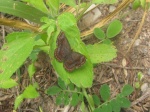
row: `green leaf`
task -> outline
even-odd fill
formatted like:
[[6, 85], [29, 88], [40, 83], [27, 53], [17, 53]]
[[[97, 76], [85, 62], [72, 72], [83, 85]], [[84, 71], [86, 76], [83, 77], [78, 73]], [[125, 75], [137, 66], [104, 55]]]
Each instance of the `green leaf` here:
[[0, 88], [2, 88], [6, 89], [11, 88], [17, 85], [16, 81], [12, 79], [8, 79], [6, 80], [0, 80]]
[[100, 94], [103, 100], [106, 101], [110, 98], [110, 89], [108, 85], [105, 84], [101, 86], [100, 90]]
[[98, 112], [112, 112], [112, 108], [110, 104], [108, 103], [109, 104], [105, 104], [101, 107], [101, 111]]
[[131, 94], [134, 90], [132, 86], [128, 84], [124, 86], [120, 94], [122, 96], [127, 96]]
[[46, 2], [50, 9], [51, 13], [51, 15], [56, 16], [58, 14], [59, 8], [59, 0], [47, 0]]
[[56, 105], [60, 105], [64, 103], [63, 101], [64, 95], [64, 93], [62, 91], [56, 98]]
[[118, 0], [92, 0], [92, 3], [101, 4], [112, 4], [117, 3]]
[[[66, 30], [72, 26], [77, 26], [77, 21], [73, 14], [68, 12], [64, 12], [66, 13], [62, 13], [62, 14], [58, 16], [57, 21], [58, 19], [58, 24], [63, 31], [68, 31]], [[78, 33], [79, 35], [79, 32]]]
[[120, 106], [120, 102], [115, 99], [113, 100], [109, 103], [111, 105], [112, 109], [113, 112], [120, 112], [121, 108]]
[[58, 78], [58, 83], [59, 87], [61, 87], [61, 89], [64, 89], [62, 90], [66, 89], [66, 85], [65, 85], [64, 81], [61, 80], [61, 78]]
[[93, 97], [94, 104], [97, 106], [101, 105], [100, 104], [100, 100], [98, 96], [96, 95], [91, 96]]
[[31, 5], [43, 12], [47, 14], [49, 13], [47, 8], [43, 0], [23, 0], [21, 1], [27, 2]]
[[24, 98], [35, 98], [39, 96], [39, 93], [37, 92], [35, 87], [31, 85], [29, 85], [29, 86], [25, 88], [24, 92], [22, 93]]
[[122, 28], [122, 24], [119, 20], [116, 20], [112, 21], [109, 25], [107, 29], [106, 34], [108, 38], [113, 38], [114, 37], [121, 32]]
[[79, 87], [83, 87], [85, 88], [90, 87], [92, 86], [93, 78], [93, 66], [90, 59], [86, 49], [85, 44], [81, 41], [80, 36], [80, 32], [77, 26], [76, 21], [76, 20], [73, 14], [69, 13], [64, 13], [58, 17], [58, 27], [59, 25], [63, 32], [64, 31], [66, 38], [67, 38], [72, 49], [72, 50], [80, 53], [84, 55], [85, 55], [86, 59], [86, 63], [82, 66], [80, 68], [76, 69], [72, 72], [69, 72], [65, 70], [62, 63], [56, 60], [54, 56], [54, 52], [57, 46], [56, 42], [59, 31], [54, 33], [53, 32], [53, 36], [50, 41], [50, 56], [52, 59], [52, 64], [54, 68], [63, 81], [67, 84], [71, 82], [70, 81], [74, 84]]
[[55, 95], [62, 91], [62, 89], [57, 86], [51, 86], [53, 87], [49, 87], [47, 90], [47, 94], [50, 95]]
[[80, 108], [81, 108], [81, 112], [86, 112], [87, 111], [85, 105], [84, 101], [82, 101]]
[[29, 76], [30, 78], [30, 80], [36, 71], [36, 69], [33, 63], [29, 65], [28, 70]]
[[138, 77], [138, 81], [141, 81], [144, 76], [143, 76], [142, 72], [138, 72], [137, 77]]
[[[26, 37], [27, 35], [23, 36], [22, 34], [20, 35], [24, 37], [18, 38], [18, 39], [8, 43], [4, 44], [1, 50], [0, 51], [0, 80], [6, 80], [10, 78], [13, 74], [23, 63], [29, 55], [33, 49], [34, 43], [35, 42], [34, 39], [30, 33], [29, 34], [28, 32], [28, 37]], [[19, 33], [16, 33], [16, 35], [14, 35], [16, 38], [16, 36], [20, 36]], [[13, 36], [11, 37], [13, 38]]]
[[140, 0], [142, 8], [143, 7], [144, 8], [146, 4], [146, 0]]
[[73, 83], [69, 83], [71, 84], [68, 84], [68, 86], [70, 90], [74, 90], [75, 88], [75, 87]]
[[7, 42], [8, 43], [13, 42], [11, 41], [18, 40], [20, 38], [26, 38], [31, 36], [31, 34], [27, 32], [14, 32], [12, 33], [11, 33], [5, 37]]
[[116, 101], [117, 99], [120, 103], [120, 106], [123, 108], [129, 108], [131, 105], [131, 103], [127, 98], [123, 97], [121, 98], [117, 98]]
[[46, 16], [47, 16], [46, 14], [35, 8], [25, 4], [25, 3], [17, 1], [11, 0], [0, 0], [0, 12], [1, 12], [17, 16], [18, 17], [24, 18], [29, 20], [33, 22], [40, 23], [41, 25], [40, 19], [41, 17]]
[[79, 100], [78, 94], [77, 93], [73, 93], [72, 98], [70, 105], [72, 106], [76, 106], [78, 104]]
[[68, 105], [70, 101], [69, 97], [69, 93], [67, 91], [64, 95], [63, 101], [64, 99], [64, 105]]
[[103, 112], [101, 111], [102, 109], [101, 108], [97, 108], [93, 111], [96, 112]]
[[73, 0], [60, 0], [60, 3], [63, 3], [70, 6], [75, 7], [76, 5], [75, 1]]
[[140, 8], [140, 0], [134, 0], [133, 5], [132, 3], [132, 7], [135, 11], [139, 6]]
[[15, 106], [14, 104], [15, 111], [17, 109], [22, 102], [24, 98], [23, 94], [21, 94], [18, 96], [17, 97], [15, 100]]
[[112, 59], [116, 57], [116, 53], [117, 51], [113, 45], [111, 43], [110, 45], [104, 44], [98, 44], [100, 43], [92, 45], [87, 45], [86, 47], [90, 56], [90, 58], [93, 64], [97, 64], [98, 63], [111, 61]]
[[95, 28], [94, 30], [94, 34], [97, 38], [101, 40], [105, 39], [105, 34], [103, 30], [99, 28]]

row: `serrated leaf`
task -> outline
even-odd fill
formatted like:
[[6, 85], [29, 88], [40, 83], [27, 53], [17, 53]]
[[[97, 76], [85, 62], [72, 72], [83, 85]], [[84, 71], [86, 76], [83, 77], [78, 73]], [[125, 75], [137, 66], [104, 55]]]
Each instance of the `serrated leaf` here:
[[61, 78], [58, 78], [58, 84], [60, 88], [61, 86], [61, 89], [66, 89], [66, 85], [65, 85], [64, 81], [61, 80]]
[[93, 97], [94, 104], [97, 106], [101, 105], [100, 104], [100, 100], [98, 96], [96, 95], [91, 96]]
[[99, 28], [95, 28], [94, 30], [94, 34], [97, 38], [101, 40], [105, 39], [105, 34], [103, 30]]
[[[17, 39], [11, 42], [4, 44], [1, 50], [0, 51], [0, 80], [6, 80], [10, 78], [13, 74], [23, 63], [27, 58], [33, 49], [34, 43], [35, 42], [33, 36], [32, 38], [32, 34], [28, 33], [28, 38], [27, 36], [26, 38], [27, 35], [24, 35], [24, 37], [21, 33], [21, 37], [22, 35], [23, 37]], [[13, 36], [18, 37], [20, 36], [18, 32], [11, 37], [14, 38]]]
[[132, 86], [128, 84], [124, 86], [120, 94], [122, 96], [127, 96], [131, 94], [134, 90]]
[[101, 86], [100, 90], [100, 94], [103, 100], [106, 101], [110, 98], [110, 89], [108, 85], [105, 84]]
[[35, 87], [31, 85], [29, 85], [29, 86], [25, 88], [24, 92], [22, 94], [24, 98], [35, 98], [39, 96], [39, 93], [37, 92]]
[[121, 109], [120, 104], [120, 103], [115, 99], [111, 101], [110, 104], [112, 108], [112, 111], [115, 112], [120, 112]]
[[16, 81], [12, 79], [7, 79], [9, 80], [0, 80], [0, 88], [2, 88], [6, 89], [11, 88], [17, 85], [17, 82]]
[[34, 74], [36, 70], [36, 69], [33, 63], [29, 65], [28, 70], [29, 75], [30, 79], [31, 79]]
[[111, 60], [116, 57], [116, 53], [117, 51], [113, 45], [111, 43], [110, 45], [104, 44], [96, 44], [92, 45], [87, 45], [87, 47], [86, 47], [90, 56], [90, 58], [93, 64], [95, 64], [103, 62], [107, 62]]
[[[40, 23], [41, 25], [40, 19], [41, 17], [46, 16], [47, 16], [46, 14], [37, 9], [26, 4], [25, 3], [13, 0], [0, 0], [0, 12], [1, 12], [17, 16], [18, 17], [24, 18], [29, 20], [33, 22]], [[31, 12], [32, 10], [32, 14]]]
[[47, 94], [50, 95], [55, 95], [62, 91], [62, 89], [57, 86], [51, 86], [53, 87], [49, 87], [47, 90]]
[[22, 102], [24, 98], [22, 94], [20, 94], [20, 95], [16, 97], [15, 102], [15, 106], [14, 104], [15, 111], [17, 109]]
[[109, 25], [107, 29], [106, 34], [108, 38], [112, 38], [119, 34], [121, 32], [122, 28], [122, 24], [119, 20], [116, 20], [112, 21]]
[[129, 108], [131, 105], [131, 103], [127, 98], [123, 97], [121, 98], [117, 98], [116, 101], [117, 99], [120, 103], [120, 106], [123, 108]]

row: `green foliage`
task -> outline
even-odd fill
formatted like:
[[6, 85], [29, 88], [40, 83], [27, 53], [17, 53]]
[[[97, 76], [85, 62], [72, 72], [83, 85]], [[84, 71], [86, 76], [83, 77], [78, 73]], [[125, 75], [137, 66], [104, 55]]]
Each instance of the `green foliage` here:
[[[146, 0], [134, 0], [133, 5], [132, 3], [132, 8], [136, 10], [136, 9], [140, 7], [140, 6], [145, 9], [145, 8], [150, 8], [150, 2], [147, 1], [146, 3]], [[147, 3], [147, 7], [146, 6]]]
[[39, 93], [37, 92], [35, 87], [31, 85], [29, 85], [29, 86], [25, 88], [24, 92], [18, 96], [17, 97], [15, 100], [15, 104], [14, 108], [17, 109], [19, 105], [20, 105], [24, 98], [35, 98], [39, 96]]
[[43, 0], [22, 0], [23, 2], [27, 2], [31, 5], [43, 12], [47, 14], [48, 14], [48, 10]]
[[109, 25], [107, 29], [106, 34], [108, 38], [112, 38], [116, 36], [118, 34], [119, 34], [122, 29], [122, 24], [119, 20], [115, 20], [113, 21], [109, 24]]
[[[1, 50], [0, 51], [0, 72], [1, 70], [0, 75], [0, 81], [6, 80], [10, 79], [10, 78], [13, 74], [23, 63], [29, 55], [33, 49], [34, 43], [33, 35], [32, 35], [29, 33], [23, 33], [26, 35], [22, 35], [22, 34], [21, 32], [21, 37], [20, 37], [19, 33], [15, 33], [8, 35], [8, 38], [10, 35], [12, 39], [13, 38], [15, 39], [12, 41], [8, 41], [8, 43], [4, 44]], [[28, 34], [28, 38], [26, 37]], [[19, 37], [21, 38], [16, 38]]]
[[116, 53], [117, 51], [113, 45], [111, 44], [109, 45], [105, 44], [101, 44], [97, 43], [99, 44], [89, 45], [85, 46], [87, 47], [88, 53], [90, 56], [90, 58], [93, 64], [104, 62], [107, 62], [111, 60], [116, 57]]
[[139, 89], [141, 85], [141, 81], [143, 78], [143, 74], [140, 72], [139, 71], [137, 75], [138, 81], [135, 82], [135, 88]]
[[47, 0], [46, 2], [50, 9], [50, 10], [52, 17], [54, 17], [58, 15], [59, 7], [59, 3], [60, 5], [59, 0]]
[[99, 28], [95, 28], [94, 30], [94, 34], [98, 39], [103, 40], [105, 39], [105, 34], [103, 30]]
[[7, 79], [5, 80], [0, 80], [0, 88], [5, 88], [6, 89], [11, 88], [17, 85], [16, 81], [12, 79]]
[[64, 64], [57, 61], [54, 56], [54, 52], [57, 46], [56, 44], [57, 36], [59, 32], [53, 33], [53, 38], [50, 38], [50, 57], [54, 60], [51, 60], [51, 62], [54, 68], [57, 72], [58, 74], [65, 83], [69, 83], [69, 81], [70, 81], [76, 85], [76, 86], [81, 87], [87, 88], [92, 86], [93, 76], [93, 66], [90, 59], [84, 43], [81, 41], [80, 37], [80, 33], [78, 28], [77, 25], [75, 17], [70, 13], [62, 13], [58, 18], [58, 25], [65, 34], [70, 44], [71, 48], [75, 51], [80, 53], [86, 56], [86, 62], [83, 66], [78, 69], [77, 69], [72, 72], [68, 72], [64, 69], [63, 65]]
[[36, 70], [36, 69], [33, 63], [29, 65], [28, 70], [29, 75], [30, 79], [31, 79], [34, 74]]
[[[110, 100], [109, 101], [110, 95], [110, 89], [108, 85], [105, 84], [101, 86], [100, 90], [100, 94], [102, 98], [105, 102], [102, 104], [98, 106], [99, 107], [95, 109], [94, 112], [120, 112], [121, 107], [122, 108], [126, 108], [130, 107], [131, 103], [126, 97], [127, 96], [128, 96], [133, 92], [133, 88], [129, 85], [128, 84], [124, 86], [120, 94], [117, 95], [116, 98], [114, 98]], [[97, 105], [96, 103], [95, 105]]]
[[[98, 97], [100, 96], [87, 94], [85, 88], [91, 87], [93, 82], [93, 64], [109, 61], [116, 57], [116, 52], [117, 52], [110, 39], [117, 35], [122, 30], [122, 25], [120, 21], [116, 20], [111, 23], [108, 27], [106, 34], [99, 28], [95, 29], [94, 33], [97, 38], [101, 39], [104, 43], [97, 43], [93, 45], [85, 45], [82, 41], [80, 37], [80, 32], [77, 26], [77, 20], [73, 14], [65, 12], [59, 15], [59, 7], [60, 3], [64, 3], [71, 6], [80, 8], [79, 7], [85, 8], [81, 4], [77, 7], [74, 0], [48, 0], [44, 2], [43, 0], [22, 0], [25, 2], [20, 2], [15, 0], [0, 0], [0, 10], [1, 12], [10, 14], [27, 19], [34, 22], [38, 24], [42, 24], [40, 28], [42, 32], [36, 34], [32, 32], [18, 32], [10, 34], [6, 37], [6, 42], [0, 51], [0, 88], [10, 88], [17, 85], [17, 81], [16, 83], [11, 77], [16, 70], [21, 66], [28, 57], [31, 59], [32, 63], [28, 68], [28, 72], [31, 80], [35, 71], [33, 63], [37, 58], [37, 55], [41, 49], [42, 50], [47, 53], [48, 53], [51, 59], [51, 62], [59, 77], [57, 87], [56, 85], [48, 88], [46, 92], [49, 95], [56, 95], [56, 105], [68, 105], [75, 106], [81, 102], [81, 109], [83, 112], [88, 110], [85, 107], [85, 100], [87, 101], [89, 106], [89, 110], [93, 111], [104, 112], [119, 112], [121, 108], [128, 108], [130, 105], [130, 101], [125, 97], [132, 93], [133, 88], [128, 85], [124, 87], [121, 93], [114, 99], [110, 99], [110, 89], [108, 85], [101, 86], [100, 91], [101, 101]], [[81, 67], [77, 69], [72, 72], [68, 72], [64, 69], [63, 64], [57, 61], [54, 56], [54, 52], [57, 46], [57, 38], [60, 32], [63, 32], [68, 40], [72, 50], [78, 52], [82, 54], [86, 57], [86, 63]], [[35, 90], [38, 86], [35, 82], [34, 86], [30, 85], [26, 87], [22, 94], [21, 94], [16, 98], [14, 108], [17, 109], [18, 107], [25, 98], [35, 98], [39, 96], [39, 93]], [[111, 4], [117, 2], [117, 0], [94, 0], [88, 3], [96, 3]], [[26, 1], [29, 5], [24, 4]], [[104, 103], [100, 103], [104, 101]]]
[[105, 84], [106, 85], [102, 85], [100, 89], [100, 94], [103, 100], [106, 101], [110, 98], [110, 90], [109, 86]]
[[[57, 96], [56, 100], [56, 104], [59, 105], [66, 105], [71, 104], [69, 105], [75, 106], [80, 102], [78, 101], [82, 101], [83, 100], [83, 96], [81, 92], [80, 94], [80, 91], [74, 88], [73, 90], [72, 88], [68, 90], [66, 85], [59, 77], [58, 79], [58, 86], [53, 86], [48, 88], [46, 92], [48, 95], [55, 95]], [[74, 84], [70, 84], [71, 86]]]
[[113, 20], [109, 25], [106, 32], [106, 36], [105, 38], [105, 34], [103, 30], [99, 28], [96, 28], [94, 31], [94, 35], [99, 39], [105, 41], [103, 40], [113, 38], [121, 32], [122, 28], [122, 23], [118, 20]]
[[46, 14], [40, 11], [36, 8], [30, 6], [18, 1], [12, 0], [0, 0], [0, 12], [6, 13], [17, 16], [18, 17], [24, 18], [37, 23], [41, 23], [40, 20], [41, 17], [46, 16]]

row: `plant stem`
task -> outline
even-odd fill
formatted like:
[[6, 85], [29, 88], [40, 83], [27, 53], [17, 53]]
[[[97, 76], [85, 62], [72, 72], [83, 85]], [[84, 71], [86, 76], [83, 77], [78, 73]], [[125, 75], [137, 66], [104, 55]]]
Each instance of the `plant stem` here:
[[90, 111], [93, 112], [95, 108], [93, 106], [87, 93], [85, 89], [86, 88], [82, 88], [83, 93], [87, 100], [90, 107]]

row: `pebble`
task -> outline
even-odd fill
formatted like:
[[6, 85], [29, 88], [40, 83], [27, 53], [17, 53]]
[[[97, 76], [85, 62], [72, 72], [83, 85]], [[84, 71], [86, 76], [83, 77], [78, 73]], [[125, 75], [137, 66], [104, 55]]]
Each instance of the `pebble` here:
[[145, 83], [141, 85], [141, 91], [144, 92], [149, 88], [148, 85], [148, 83]]
[[113, 12], [116, 8], [115, 6], [111, 5], [110, 4], [109, 11], [109, 12]]

